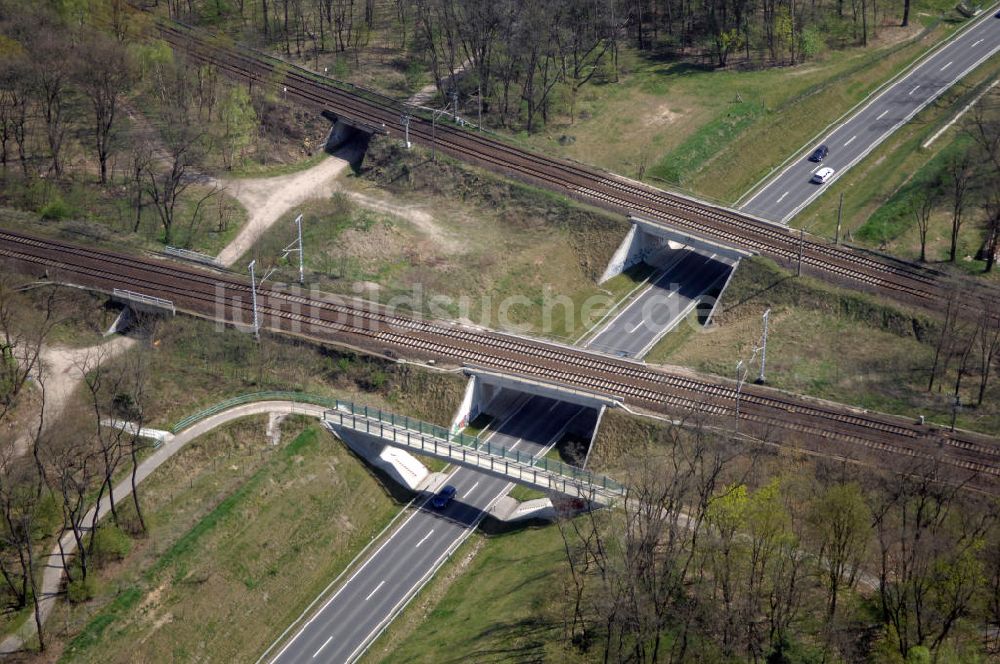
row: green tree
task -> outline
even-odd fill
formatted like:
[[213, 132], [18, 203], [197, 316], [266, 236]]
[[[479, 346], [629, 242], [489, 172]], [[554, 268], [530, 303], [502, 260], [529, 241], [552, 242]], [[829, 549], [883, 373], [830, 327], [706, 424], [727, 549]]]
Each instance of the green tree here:
[[841, 589], [853, 588], [870, 541], [872, 517], [861, 490], [856, 483], [832, 485], [817, 494], [809, 507], [807, 518], [809, 526], [811, 549], [817, 556], [824, 571], [824, 583], [827, 599], [827, 615], [831, 619], [835, 616]]
[[229, 88], [219, 104], [219, 117], [222, 127], [222, 141], [224, 145], [223, 157], [225, 168], [230, 169], [243, 159], [246, 148], [252, 144], [259, 123], [257, 115], [252, 105], [250, 96], [247, 90], [241, 86], [234, 86]]

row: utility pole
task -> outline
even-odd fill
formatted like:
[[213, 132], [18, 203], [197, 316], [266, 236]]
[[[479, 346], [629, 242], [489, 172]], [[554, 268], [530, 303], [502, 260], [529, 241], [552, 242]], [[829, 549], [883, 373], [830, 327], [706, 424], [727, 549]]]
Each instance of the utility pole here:
[[481, 76], [477, 75], [478, 80], [477, 85], [478, 109], [478, 122], [477, 126], [480, 133], [482, 130], [482, 109], [483, 105], [482, 98], [482, 83]]
[[801, 276], [802, 272], [802, 265], [804, 245], [804, 228], [800, 228], [800, 241], [799, 248], [798, 261], [797, 276]]
[[[302, 223], [303, 215], [299, 214], [295, 220], [297, 226], [298, 242], [299, 268], [299, 281], [300, 285], [304, 285], [304, 250], [302, 232]], [[765, 325], [765, 331], [766, 329], [766, 323]]]
[[951, 433], [955, 431], [957, 418], [957, 414], [960, 408], [960, 397], [957, 393], [954, 397], [952, 408]]
[[436, 163], [436, 119], [439, 115], [447, 112], [447, 107], [434, 111], [432, 114], [432, 161]]
[[835, 240], [835, 244], [839, 246], [841, 232], [842, 220], [843, 205], [844, 199], [844, 193], [841, 191], [839, 201], [838, 214], [836, 231]]
[[255, 336], [259, 341], [259, 318], [257, 302], [256, 287], [254, 268], [255, 268], [256, 259], [253, 259], [248, 266], [251, 278], [251, 286], [253, 315], [253, 327]]
[[763, 313], [763, 326], [761, 350], [762, 354], [761, 359], [759, 376], [756, 382], [759, 384], [764, 384], [765, 382], [766, 354], [769, 322], [770, 307]]
[[[736, 366], [736, 378], [737, 384], [735, 402], [735, 434], [736, 432], [738, 435], [739, 427], [740, 409], [739, 411], [741, 390], [744, 381], [741, 378], [741, 371], [744, 366], [744, 362], [740, 359]], [[743, 378], [745, 378], [746, 372], [743, 372]]]
[[454, 120], [457, 125], [459, 123], [458, 106], [458, 92], [456, 88], [452, 88], [450, 94], [453, 104], [453, 110]]
[[400, 120], [404, 127], [405, 135], [405, 147], [410, 150], [411, 144], [409, 138], [409, 128], [411, 117], [410, 113], [404, 113], [400, 116]]

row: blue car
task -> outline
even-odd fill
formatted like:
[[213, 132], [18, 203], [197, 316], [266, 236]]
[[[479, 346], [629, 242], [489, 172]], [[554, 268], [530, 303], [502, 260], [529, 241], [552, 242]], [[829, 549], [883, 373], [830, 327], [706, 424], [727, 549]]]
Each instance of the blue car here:
[[828, 154], [829, 150], [826, 145], [820, 145], [812, 154], [809, 158], [809, 161], [818, 163], [823, 161], [823, 160]]
[[454, 486], [446, 485], [431, 499], [431, 505], [436, 509], [443, 509], [447, 507], [457, 495], [457, 490]]

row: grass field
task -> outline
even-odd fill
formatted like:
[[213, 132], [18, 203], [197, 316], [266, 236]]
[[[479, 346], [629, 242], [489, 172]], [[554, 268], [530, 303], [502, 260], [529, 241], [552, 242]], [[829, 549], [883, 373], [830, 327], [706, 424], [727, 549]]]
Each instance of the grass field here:
[[[145, 489], [153, 524], [170, 524], [170, 534], [155, 527], [145, 553], [126, 560], [106, 583], [102, 609], [89, 608], [86, 626], [68, 645], [62, 660], [114, 662], [203, 660], [220, 661], [253, 661], [399, 509], [364, 467], [344, 447], [315, 425], [309, 426], [279, 450], [261, 450], [262, 432], [248, 441], [246, 426], [224, 434], [240, 453], [245, 448], [260, 461], [235, 456], [219, 458], [217, 450], [194, 449], [183, 453]], [[192, 475], [192, 464], [202, 466]], [[187, 521], [186, 531], [177, 527]]]

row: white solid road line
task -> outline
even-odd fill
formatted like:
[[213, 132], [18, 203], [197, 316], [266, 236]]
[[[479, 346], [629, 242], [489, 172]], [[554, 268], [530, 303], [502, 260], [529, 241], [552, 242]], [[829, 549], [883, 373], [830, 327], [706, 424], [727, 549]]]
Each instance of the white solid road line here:
[[385, 580], [382, 580], [376, 587], [367, 597], [366, 595], [365, 601], [367, 601], [385, 584]]
[[785, 191], [777, 200], [777, 203], [779, 203], [791, 192], [787, 191]]
[[316, 650], [312, 657], [316, 658], [323, 649], [329, 644], [333, 637], [331, 635], [320, 647], [320, 648]]
[[852, 143], [857, 137], [858, 136], [854, 135], [845, 143], [844, 142], [844, 147], [846, 147]]
[[415, 548], [419, 548], [433, 533], [434, 531], [432, 528], [415, 546]]
[[876, 120], [881, 120], [884, 116], [888, 114], [888, 109], [884, 111], [878, 116], [877, 116]]
[[973, 47], [974, 47], [984, 41], [984, 39], [979, 39], [970, 46]]
[[953, 61], [949, 61], [949, 62], [942, 67], [941, 67], [939, 71], [944, 71], [953, 64]]
[[908, 94], [909, 95], [913, 95], [913, 93], [917, 91], [921, 86], [920, 85], [916, 85]]

